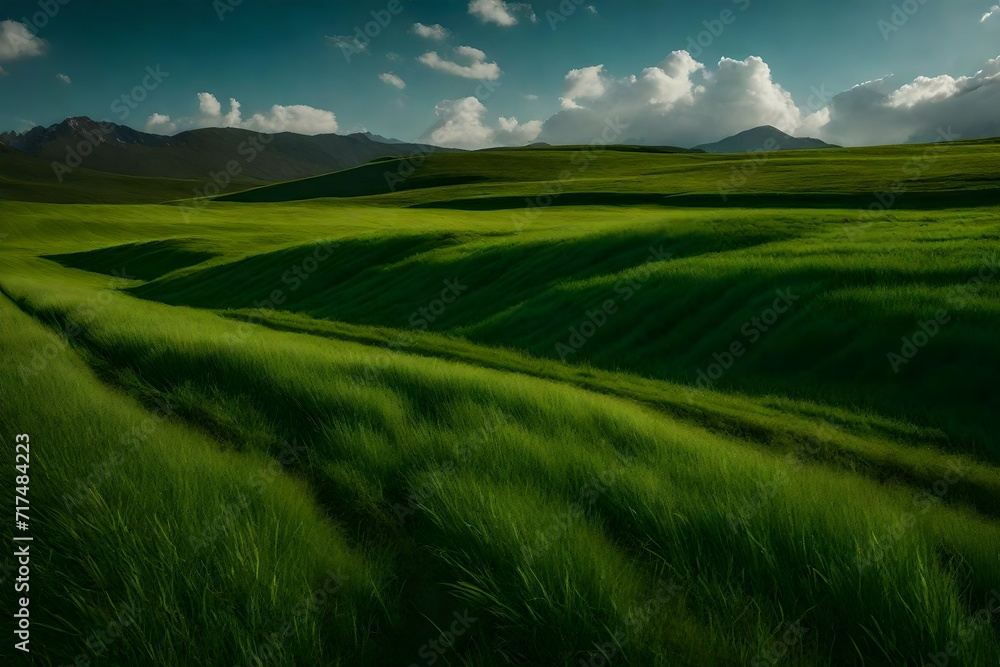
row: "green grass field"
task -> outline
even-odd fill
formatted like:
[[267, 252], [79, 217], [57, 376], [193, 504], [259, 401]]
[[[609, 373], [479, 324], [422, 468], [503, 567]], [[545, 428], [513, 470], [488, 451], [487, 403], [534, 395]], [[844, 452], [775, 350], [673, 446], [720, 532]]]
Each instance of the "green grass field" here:
[[[34, 186], [0, 203], [0, 425], [5, 436], [31, 435], [33, 645], [37, 664], [190, 665], [992, 665], [1000, 663], [1000, 445], [996, 425], [1000, 347], [1000, 141], [800, 152], [759, 157], [572, 148], [432, 155], [420, 160], [383, 160], [348, 171], [191, 203], [174, 183], [144, 189], [125, 176], [55, 187], [47, 204]], [[14, 576], [9, 559], [2, 570], [5, 588]]]

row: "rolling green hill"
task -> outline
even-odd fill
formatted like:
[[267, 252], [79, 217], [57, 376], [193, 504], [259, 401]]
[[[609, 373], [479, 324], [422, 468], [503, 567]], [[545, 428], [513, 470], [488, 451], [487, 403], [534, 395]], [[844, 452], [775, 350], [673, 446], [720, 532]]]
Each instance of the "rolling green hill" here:
[[[50, 163], [18, 152], [0, 144], [0, 200], [29, 201], [68, 204], [79, 204], [158, 203], [173, 200], [188, 199], [205, 186], [204, 181], [135, 177], [100, 172], [80, 167], [65, 175], [60, 182]], [[234, 188], [247, 187], [253, 184], [246, 181], [238, 181], [230, 186]]]
[[0, 135], [0, 146], [6, 141], [10, 147], [46, 162], [66, 162], [70, 156], [77, 157], [87, 169], [124, 175], [156, 178], [212, 180], [214, 174], [227, 174], [245, 184], [283, 181], [330, 172], [363, 164], [376, 157], [405, 155], [450, 150], [415, 144], [386, 144], [362, 134], [343, 135], [329, 134], [310, 136], [286, 132], [274, 134], [259, 133], [239, 128], [204, 128], [186, 131], [173, 136], [149, 134], [109, 122], [101, 124], [86, 117], [76, 117], [48, 127], [36, 127], [20, 135], [7, 133]]
[[[45, 534], [45, 556], [33, 561], [39, 661], [59, 665], [85, 658], [110, 664], [427, 665], [923, 665], [945, 652], [949, 665], [995, 665], [1000, 659], [1000, 446], [993, 418], [1000, 353], [1000, 219], [996, 199], [1000, 141], [737, 156], [538, 148], [429, 156], [418, 164], [390, 160], [202, 202], [191, 219], [179, 214], [191, 202], [87, 206], [0, 200], [0, 429], [32, 435], [32, 518]], [[105, 644], [87, 639], [114, 622], [118, 638]], [[393, 192], [385, 177], [413, 167]], [[70, 184], [50, 189], [53, 199], [79, 192]]]
[[989, 169], [996, 159], [998, 140], [851, 149], [808, 150], [751, 155], [713, 155], [692, 152], [656, 153], [625, 147], [547, 147], [435, 155], [373, 163], [336, 173], [225, 195], [222, 202], [277, 202], [313, 199], [387, 195], [380, 203], [478, 209], [539, 207], [548, 205], [661, 204], [680, 206], [735, 206], [865, 208], [881, 204], [875, 193], [893, 194], [893, 183], [898, 194], [889, 208], [926, 208], [1000, 203], [1000, 190]]

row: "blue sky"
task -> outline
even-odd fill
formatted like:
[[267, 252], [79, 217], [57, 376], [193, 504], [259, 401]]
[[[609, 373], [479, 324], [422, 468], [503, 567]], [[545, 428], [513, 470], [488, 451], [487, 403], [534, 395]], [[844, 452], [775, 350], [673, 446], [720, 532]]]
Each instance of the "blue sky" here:
[[[702, 2], [599, 0], [543, 0], [519, 4], [496, 0], [335, 2], [244, 0], [121, 1], [47, 0], [2, 2], [0, 18], [28, 25], [35, 49], [8, 27], [0, 42], [0, 129], [24, 130], [32, 124], [48, 125], [77, 114], [110, 119], [144, 130], [154, 114], [163, 120], [148, 127], [165, 132], [212, 124], [248, 123], [249, 127], [319, 131], [332, 126], [345, 133], [362, 129], [407, 140], [423, 139], [458, 145], [513, 143], [527, 138], [585, 140], [600, 114], [634, 117], [630, 139], [693, 143], [764, 120], [788, 129], [837, 135], [834, 128], [871, 118], [870, 131], [837, 138], [846, 143], [870, 143], [892, 119], [879, 108], [858, 111], [856, 101], [841, 99], [839, 116], [806, 120], [817, 109], [807, 100], [816, 88], [835, 93], [893, 74], [878, 92], [885, 98], [922, 75], [954, 96], [972, 86], [959, 77], [973, 77], [1000, 54], [1000, 12], [981, 22], [996, 0], [848, 0], [813, 2], [786, 0], [709, 0]], [[674, 60], [662, 67], [682, 69], [691, 82], [687, 90], [657, 88], [655, 104], [645, 109], [638, 101], [654, 83], [642, 74], [684, 48], [701, 69]], [[942, 94], [929, 90], [917, 94], [918, 108], [894, 101], [914, 130], [901, 140], [921, 139], [922, 125], [944, 112]], [[349, 37], [372, 20], [372, 10], [391, 18], [361, 54], [346, 57], [336, 37]], [[144, 92], [124, 120], [111, 103], [144, 82], [150, 65], [169, 75]], [[990, 67], [975, 82], [976, 105], [997, 101]], [[768, 103], [744, 107], [732, 118], [720, 115], [743, 85], [745, 98], [772, 98]], [[718, 69], [721, 57], [744, 63], [753, 55], [767, 65], [768, 89], [755, 90], [764, 69], [756, 65]], [[494, 78], [495, 90], [485, 89], [462, 68], [474, 67]], [[222, 105], [218, 114], [204, 113], [198, 93], [211, 93]], [[414, 33], [415, 23], [447, 29], [443, 40]], [[583, 97], [561, 102], [572, 87], [567, 75], [577, 69]], [[240, 102], [240, 120], [227, 117], [230, 97]], [[790, 112], [783, 95], [788, 94], [800, 115]], [[980, 131], [983, 110], [968, 130]], [[709, 118], [710, 126], [698, 126], [693, 117]], [[560, 6], [576, 8], [571, 15], [560, 14]], [[721, 34], [709, 37], [706, 21]], [[932, 79], [945, 74], [959, 84]], [[517, 129], [503, 131], [515, 117]], [[55, 16], [35, 19], [45, 9]], [[709, 90], [698, 93], [704, 76]]]

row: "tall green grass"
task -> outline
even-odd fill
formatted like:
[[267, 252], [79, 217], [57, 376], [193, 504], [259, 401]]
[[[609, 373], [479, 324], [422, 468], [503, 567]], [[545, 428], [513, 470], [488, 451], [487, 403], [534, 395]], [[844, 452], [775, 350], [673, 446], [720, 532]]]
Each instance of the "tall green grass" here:
[[[1000, 663], [1000, 473], [992, 407], [1000, 292], [996, 275], [954, 296], [1000, 252], [993, 165], [997, 143], [948, 145], [893, 210], [870, 218], [844, 206], [864, 205], [929, 149], [923, 146], [771, 155], [726, 202], [716, 187], [750, 158], [602, 151], [567, 183], [553, 206], [524, 215], [579, 150], [506, 151], [430, 157], [397, 193], [383, 190], [387, 161], [336, 175], [249, 192], [243, 199], [313, 200], [178, 206], [74, 206], [0, 202], [0, 432], [32, 435], [34, 659], [41, 664], [344, 664], [924, 665], [950, 649], [949, 666]], [[941, 309], [949, 318], [897, 375], [886, 357]], [[755, 342], [742, 329], [773, 306], [778, 289], [797, 297]], [[736, 341], [747, 348], [709, 388], [697, 386], [699, 375]], [[581, 346], [563, 347], [609, 298], [616, 306]], [[760, 208], [713, 208], [751, 202]]]
[[[364, 580], [387, 604], [351, 605], [351, 621], [330, 618], [323, 627], [356, 637], [375, 627], [402, 660], [412, 659], [455, 611], [478, 619], [450, 657], [480, 664], [527, 661], [537, 664], [574, 664], [614, 638], [617, 655], [636, 664], [752, 663], [797, 621], [810, 630], [789, 651], [792, 664], [843, 664], [867, 655], [894, 664], [912, 663], [958, 636], [967, 618], [988, 603], [1000, 568], [995, 547], [1000, 531], [993, 519], [945, 499], [917, 509], [909, 489], [754, 448], [636, 403], [522, 375], [261, 328], [203, 313], [108, 296], [99, 315], [87, 317], [81, 308], [96, 292], [38, 275], [4, 280], [4, 287], [21, 307], [52, 326], [88, 319], [74, 343], [105, 381], [148, 402], [169, 401], [179, 418], [216, 437], [197, 446], [206, 462], [178, 455], [188, 491], [207, 510], [223, 505], [221, 479], [202, 492], [191, 485], [219, 455], [249, 462], [280, 456], [283, 441], [300, 443], [305, 453], [289, 467], [323, 511], [349, 528], [350, 548], [383, 576]], [[278, 564], [245, 561], [241, 522], [231, 522], [199, 560], [210, 578], [223, 568], [242, 576], [251, 565], [268, 572]], [[962, 664], [981, 664], [1000, 655], [997, 633], [979, 633], [963, 647]], [[104, 559], [111, 568], [149, 545], [145, 533], [137, 543], [115, 543]], [[277, 513], [273, 520], [292, 534], [316, 539], [317, 529]], [[221, 586], [242, 601], [259, 589], [252, 580]], [[108, 511], [139, 496], [138, 488], [118, 485]], [[197, 589], [198, 573], [177, 565], [181, 590]], [[82, 424], [104, 442], [106, 435], [95, 410]], [[214, 626], [208, 610], [181, 608], [180, 615]], [[220, 635], [215, 655], [248, 648]], [[917, 514], [916, 524], [895, 536], [892, 527], [909, 514]], [[634, 620], [652, 599], [659, 612], [644, 624]], [[138, 581], [161, 581], [135, 565], [125, 565]], [[163, 464], [154, 460], [143, 465], [162, 474]], [[170, 444], [185, 437], [163, 432]], [[77, 351], [58, 356], [72, 364]], [[79, 390], [95, 393], [92, 379]], [[35, 323], [24, 329], [41, 339]]]

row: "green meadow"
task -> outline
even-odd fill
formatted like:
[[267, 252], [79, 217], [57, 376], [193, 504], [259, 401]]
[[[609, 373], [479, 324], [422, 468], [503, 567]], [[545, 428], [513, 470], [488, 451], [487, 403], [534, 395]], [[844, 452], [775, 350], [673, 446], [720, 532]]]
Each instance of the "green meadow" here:
[[[60, 186], [0, 180], [0, 431], [31, 436], [33, 659], [43, 665], [795, 665], [1000, 665], [1000, 439], [997, 435], [1000, 314], [1000, 141], [949, 144], [725, 156], [638, 149], [538, 148], [381, 160], [348, 171], [202, 200], [183, 199], [199, 185], [80, 172]], [[9, 557], [1, 572], [6, 589], [14, 576]]]

